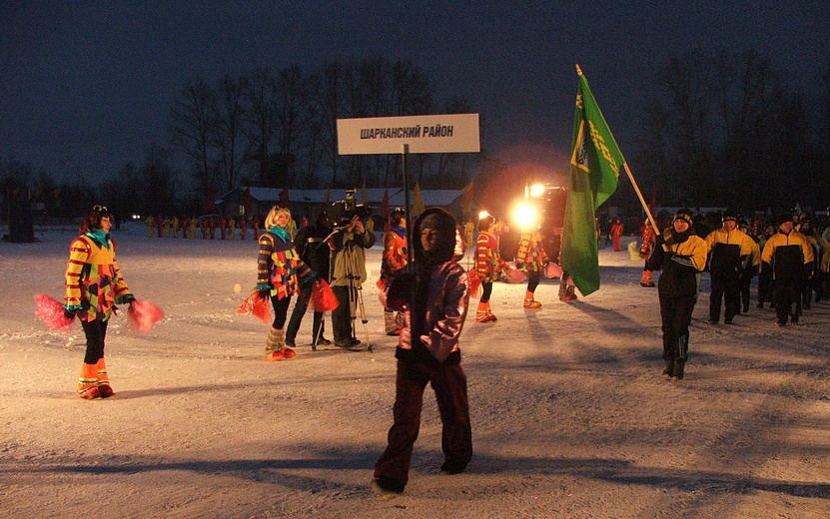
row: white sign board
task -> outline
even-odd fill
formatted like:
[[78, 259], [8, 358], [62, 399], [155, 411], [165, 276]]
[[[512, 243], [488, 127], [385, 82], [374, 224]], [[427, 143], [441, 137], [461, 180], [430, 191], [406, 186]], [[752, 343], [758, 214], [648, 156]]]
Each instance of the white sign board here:
[[380, 118], [337, 119], [338, 149], [340, 155], [377, 154], [397, 154], [402, 153], [404, 143], [409, 145], [409, 153], [464, 153], [480, 151], [479, 130], [479, 114], [448, 114], [442, 115], [409, 116]]

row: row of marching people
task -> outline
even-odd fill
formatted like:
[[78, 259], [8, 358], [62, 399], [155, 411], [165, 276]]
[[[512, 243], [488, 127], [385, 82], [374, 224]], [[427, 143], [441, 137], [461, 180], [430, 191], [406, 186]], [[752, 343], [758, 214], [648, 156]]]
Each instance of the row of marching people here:
[[[264, 223], [262, 218], [254, 216], [248, 217], [244, 216], [227, 218], [220, 215], [210, 215], [201, 217], [158, 217], [148, 216], [145, 220], [147, 237], [192, 239], [229, 240], [247, 240], [249, 231], [252, 240], [258, 240]], [[296, 231], [296, 224], [292, 221], [289, 225]]]

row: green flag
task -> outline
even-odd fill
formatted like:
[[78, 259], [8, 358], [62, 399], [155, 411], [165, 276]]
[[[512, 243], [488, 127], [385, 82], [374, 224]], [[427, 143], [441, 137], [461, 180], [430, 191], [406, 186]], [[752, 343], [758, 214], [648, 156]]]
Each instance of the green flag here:
[[594, 211], [611, 196], [616, 189], [620, 170], [625, 160], [590, 90], [587, 79], [576, 65], [580, 83], [577, 92], [570, 164], [570, 181], [567, 196], [561, 248], [561, 261], [563, 269], [570, 274], [576, 286], [583, 295], [587, 295], [599, 289], [598, 238]]

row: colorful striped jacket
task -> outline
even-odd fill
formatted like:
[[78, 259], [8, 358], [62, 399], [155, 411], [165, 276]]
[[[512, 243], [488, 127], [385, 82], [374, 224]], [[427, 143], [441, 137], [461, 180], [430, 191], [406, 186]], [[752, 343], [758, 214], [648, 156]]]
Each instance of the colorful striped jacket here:
[[119, 269], [116, 257], [116, 243], [109, 238], [105, 244], [97, 242], [89, 233], [78, 237], [71, 242], [69, 258], [65, 275], [65, 309], [78, 311], [78, 316], [81, 320], [92, 321], [99, 317], [105, 321], [109, 319], [116, 304], [124, 304], [134, 299]]
[[270, 289], [271, 295], [281, 299], [299, 292], [298, 280], [309, 281], [312, 271], [300, 258], [291, 240], [285, 240], [278, 235], [269, 231], [262, 234], [258, 240], [259, 244], [257, 290]]
[[516, 261], [521, 265], [521, 269], [526, 272], [540, 272], [544, 270], [544, 266], [549, 260], [541, 241], [541, 235], [537, 232], [523, 232], [521, 235]]
[[476, 270], [480, 278], [483, 283], [492, 282], [496, 279], [498, 272], [503, 268], [504, 264], [498, 249], [498, 244], [496, 236], [492, 233], [485, 231], [481, 231], [477, 239], [475, 253], [475, 264]]

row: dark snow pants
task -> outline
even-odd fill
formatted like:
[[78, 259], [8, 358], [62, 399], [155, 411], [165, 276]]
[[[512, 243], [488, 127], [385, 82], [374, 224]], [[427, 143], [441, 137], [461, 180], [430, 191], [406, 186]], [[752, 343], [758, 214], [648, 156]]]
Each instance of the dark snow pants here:
[[681, 296], [671, 296], [661, 292], [660, 297], [660, 304], [663, 338], [663, 359], [667, 361], [674, 360], [686, 360], [688, 352], [689, 330], [693, 310], [697, 299], [697, 295]]
[[391, 479], [403, 485], [407, 483], [414, 443], [418, 438], [425, 386], [430, 382], [434, 390], [443, 427], [442, 434], [442, 449], [447, 465], [462, 470], [472, 458], [472, 439], [467, 392], [466, 376], [460, 364], [440, 364], [436, 362], [404, 361], [398, 360], [396, 378], [396, 397], [393, 409], [393, 424], [388, 433], [388, 446], [375, 465], [374, 476]]

